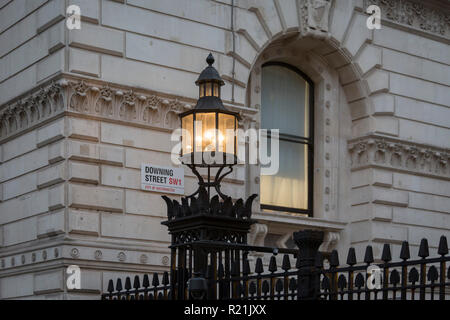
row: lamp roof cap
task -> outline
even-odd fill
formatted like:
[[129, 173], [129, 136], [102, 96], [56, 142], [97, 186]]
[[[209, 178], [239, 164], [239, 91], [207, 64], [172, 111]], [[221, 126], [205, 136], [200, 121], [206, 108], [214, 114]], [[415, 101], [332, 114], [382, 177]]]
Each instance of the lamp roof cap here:
[[220, 86], [224, 86], [224, 82], [220, 76], [218, 72], [212, 65], [214, 64], [215, 60], [212, 54], [210, 53], [206, 59], [206, 61], [208, 65], [201, 73], [195, 83], [197, 85], [201, 84], [202, 83], [210, 81], [214, 81], [218, 82]]

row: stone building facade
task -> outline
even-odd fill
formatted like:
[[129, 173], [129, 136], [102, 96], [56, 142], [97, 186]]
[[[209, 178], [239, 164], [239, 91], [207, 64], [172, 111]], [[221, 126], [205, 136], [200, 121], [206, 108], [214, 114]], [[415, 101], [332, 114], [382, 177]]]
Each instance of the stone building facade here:
[[[160, 193], [141, 191], [140, 167], [142, 163], [170, 166], [171, 132], [179, 126], [178, 113], [191, 109], [198, 97], [198, 90], [194, 83], [210, 51], [216, 58], [215, 66], [224, 80], [222, 99], [228, 109], [242, 113], [242, 128], [260, 128], [261, 68], [265, 62], [283, 62], [299, 69], [314, 82], [314, 162], [313, 217], [261, 208], [256, 200], [254, 218], [260, 222], [252, 228], [251, 242], [260, 245], [289, 246], [291, 232], [305, 228], [325, 230], [324, 253], [336, 248], [343, 254], [352, 245], [361, 259], [365, 245], [372, 244], [376, 258], [380, 258], [382, 243], [392, 243], [393, 257], [398, 257], [399, 245], [405, 239], [411, 243], [413, 257], [421, 238], [427, 237], [433, 255], [441, 234], [450, 236], [450, 49], [450, 6], [447, 1], [310, 0], [0, 0], [0, 299], [57, 299], [98, 298], [110, 278], [127, 275], [167, 271], [169, 263], [169, 238], [166, 228], [159, 223], [165, 219], [166, 209]], [[258, 166], [242, 165], [225, 182], [222, 191], [235, 199], [260, 192]], [[66, 267], [77, 264], [81, 269], [81, 290], [71, 290], [66, 287]], [[68, 29], [66, 8], [73, 3], [81, 8], [81, 29]], [[366, 8], [373, 3], [381, 8], [381, 29], [368, 29]], [[185, 191], [188, 195], [196, 186], [195, 176], [185, 169]]]

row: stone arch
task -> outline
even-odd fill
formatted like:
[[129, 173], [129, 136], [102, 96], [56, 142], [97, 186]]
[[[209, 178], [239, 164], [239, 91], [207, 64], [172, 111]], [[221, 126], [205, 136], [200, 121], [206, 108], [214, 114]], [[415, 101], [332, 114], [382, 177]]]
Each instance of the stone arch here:
[[[369, 30], [366, 26], [367, 17], [362, 6], [362, 2], [327, 0], [288, 0], [284, 1], [272, 0], [248, 0], [239, 1], [235, 9], [236, 21], [235, 50], [227, 52], [246, 67], [240, 78], [250, 80], [250, 75], [261, 56], [272, 46], [277, 43], [298, 42], [305, 53], [316, 55], [338, 72], [339, 82], [343, 86], [350, 109], [352, 120], [356, 120], [371, 117], [373, 108], [372, 95], [389, 91], [389, 75], [378, 68], [381, 64], [381, 50], [370, 44], [373, 39], [373, 30]], [[373, 121], [366, 119], [365, 124], [370, 132]]]

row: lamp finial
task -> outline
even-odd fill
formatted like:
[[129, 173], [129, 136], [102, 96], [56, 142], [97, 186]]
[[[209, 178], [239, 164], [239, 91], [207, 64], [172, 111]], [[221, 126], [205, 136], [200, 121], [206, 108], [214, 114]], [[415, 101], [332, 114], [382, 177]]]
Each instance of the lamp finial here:
[[208, 57], [207, 57], [206, 61], [210, 67], [215, 61], [215, 60], [212, 54], [213, 53], [209, 53]]

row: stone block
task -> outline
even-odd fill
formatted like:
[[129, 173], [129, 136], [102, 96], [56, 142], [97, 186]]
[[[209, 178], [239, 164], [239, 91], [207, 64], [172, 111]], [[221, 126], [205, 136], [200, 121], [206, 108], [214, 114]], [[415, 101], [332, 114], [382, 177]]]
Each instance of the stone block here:
[[448, 44], [427, 38], [411, 32], [409, 33], [399, 29], [386, 26], [384, 26], [374, 33], [373, 43], [382, 47], [389, 48], [421, 57], [450, 65], [450, 57], [447, 53], [448, 48]]
[[36, 78], [38, 84], [48, 79], [56, 74], [64, 71], [65, 63], [65, 49], [61, 49], [53, 53], [37, 63], [36, 68]]
[[[125, 190], [125, 209], [126, 213], [159, 217], [166, 218], [167, 216], [167, 209], [166, 204], [161, 197], [161, 194], [157, 193], [143, 191], [131, 190]], [[175, 195], [171, 195], [171, 199], [176, 199], [181, 202], [180, 197]]]
[[37, 188], [43, 188], [59, 183], [63, 182], [66, 178], [66, 167], [65, 163], [61, 163], [56, 165], [55, 165], [42, 169], [37, 172]]
[[445, 180], [430, 178], [421, 176], [417, 176], [412, 174], [400, 173], [395, 172], [393, 175], [393, 186], [398, 189], [412, 191], [420, 193], [424, 193], [450, 197], [450, 182]]
[[[124, 48], [124, 33], [121, 31], [110, 29], [87, 23], [83, 23], [81, 29], [77, 29], [69, 30], [69, 46], [118, 56], [123, 56]], [[123, 19], [114, 19], [118, 21]], [[115, 14], [117, 18], [117, 13], [115, 13]]]
[[2, 148], [3, 158], [3, 163], [11, 159], [36, 149], [36, 132], [33, 131], [22, 135], [18, 137], [3, 144]]
[[365, 74], [372, 69], [377, 67], [381, 67], [382, 59], [382, 49], [376, 47], [369, 44], [366, 44], [356, 58], [356, 62], [361, 71], [362, 74]]
[[36, 29], [35, 31], [36, 21], [36, 14], [31, 14], [22, 20], [17, 23], [7, 30], [0, 34], [0, 42], [2, 45], [0, 48], [0, 56], [3, 56], [12, 50], [18, 47], [36, 35]]
[[48, 34], [48, 49], [49, 53], [52, 53], [56, 51], [65, 46], [65, 35], [66, 25], [65, 20], [56, 24], [49, 29]]
[[360, 99], [364, 97], [363, 93], [364, 91], [362, 86], [361, 81], [357, 81], [344, 86], [343, 88], [348, 102], [351, 102]]
[[48, 152], [47, 148], [40, 148], [35, 150], [17, 157], [13, 160], [8, 161], [3, 163], [0, 169], [1, 172], [0, 177], [2, 177], [2, 182], [27, 173], [35, 170], [45, 166], [48, 164]]
[[376, 115], [393, 115], [395, 110], [395, 101], [394, 96], [385, 93], [381, 93], [372, 96], [371, 99], [373, 106], [373, 114]]
[[372, 240], [381, 242], [386, 243], [391, 243], [395, 242], [400, 243], [408, 239], [408, 228], [404, 226], [398, 226], [394, 225], [390, 222], [374, 221], [372, 225]]
[[96, 187], [81, 185], [69, 184], [68, 195], [69, 201], [68, 205], [73, 208], [100, 210], [116, 212], [123, 212], [123, 190], [108, 188]]
[[77, 141], [73, 140], [69, 140], [69, 158], [76, 160], [87, 161], [100, 163], [104, 163], [114, 165], [122, 165], [124, 156], [122, 148], [102, 145], [86, 142]]
[[99, 214], [96, 212], [91, 212], [75, 210], [70, 209], [68, 213], [69, 217], [69, 233], [92, 235], [99, 235]]
[[1, 33], [8, 28], [26, 16], [31, 12], [35, 10], [44, 4], [48, 0], [37, 0], [35, 1], [14, 1], [7, 6], [4, 7], [0, 12], [0, 33]]
[[372, 133], [374, 130], [374, 122], [372, 118], [366, 117], [367, 118], [363, 118], [352, 121], [352, 135], [356, 137], [363, 136]]
[[81, 289], [76, 291], [95, 293], [102, 293], [101, 289], [102, 283], [101, 284], [102, 276], [102, 272], [100, 271], [94, 270], [90, 270], [82, 267], [81, 272]]
[[37, 217], [33, 217], [26, 219], [15, 222], [10, 223], [3, 226], [3, 246], [9, 246], [30, 241], [35, 240], [37, 237], [36, 225], [37, 221]]
[[344, 85], [357, 80], [358, 79], [357, 72], [357, 71], [354, 65], [352, 64], [347, 64], [347, 65], [339, 69], [338, 71], [340, 82], [343, 86]]
[[362, 118], [364, 118], [370, 115], [370, 105], [368, 101], [368, 99], [361, 99], [353, 102], [349, 104], [350, 109], [351, 117], [352, 120], [356, 120]]
[[368, 169], [360, 170], [352, 172], [351, 177], [352, 188], [355, 188], [370, 185], [388, 187], [392, 186], [392, 179], [393, 173], [386, 170], [375, 169], [371, 168], [366, 168]]
[[427, 80], [445, 85], [450, 85], [450, 66], [421, 58], [400, 52], [391, 50], [385, 48], [383, 51], [383, 69], [422, 79]]
[[40, 33], [45, 30], [49, 27], [62, 20], [65, 18], [65, 4], [63, 1], [55, 0], [50, 0], [47, 4], [40, 8], [37, 12], [37, 32]]
[[48, 146], [48, 163], [53, 163], [64, 160], [66, 157], [66, 145], [65, 141], [59, 141]]
[[396, 206], [404, 207], [408, 206], [409, 200], [409, 196], [408, 192], [403, 191], [384, 188], [378, 187], [373, 187], [372, 192], [372, 202], [375, 203]]
[[140, 189], [141, 185], [141, 177], [140, 170], [131, 169], [114, 167], [113, 166], [101, 165], [101, 183], [102, 185], [118, 187], [134, 189]]
[[414, 121], [403, 119], [399, 119], [399, 136], [406, 140], [412, 141], [423, 144], [436, 146], [440, 148], [450, 148], [450, 129], [435, 126]]
[[[330, 12], [330, 19], [329, 17], [330, 25], [330, 31], [333, 37], [340, 42], [342, 41], [351, 19], [354, 11], [354, 1], [337, 1], [333, 3], [334, 8]], [[297, 10], [294, 11], [297, 12]]]
[[40, 147], [51, 143], [64, 138], [65, 134], [64, 133], [64, 128], [65, 124], [64, 122], [64, 118], [61, 118], [51, 123], [40, 128], [36, 131], [37, 137], [37, 146]]
[[34, 273], [34, 294], [42, 294], [47, 293], [62, 292], [65, 286], [64, 279], [64, 269], [58, 269], [54, 270]]
[[412, 208], [432, 211], [446, 213], [450, 213], [450, 198], [440, 196], [411, 192], [409, 194], [409, 207]]
[[[222, 29], [188, 20], [156, 12], [145, 10], [131, 6], [124, 6], [121, 4], [110, 1], [102, 1], [102, 24], [114, 28], [133, 32], [182, 43], [197, 47], [213, 50], [217, 52], [225, 52], [225, 39], [227, 31]], [[117, 12], [121, 13], [120, 18], [117, 18]]]
[[65, 187], [64, 183], [59, 185], [55, 186], [48, 189], [48, 210], [54, 210], [59, 209], [64, 207], [66, 202], [65, 199]]
[[102, 213], [101, 222], [101, 230], [102, 236], [117, 238], [122, 238], [140, 240], [159, 241], [169, 241], [169, 236], [166, 229], [161, 228], [160, 222], [163, 221], [159, 218], [145, 216], [123, 215]]
[[68, 165], [69, 166], [68, 173], [68, 179], [73, 182], [77, 182], [95, 184], [99, 184], [99, 169], [98, 165], [94, 165], [83, 163], [70, 161]]
[[171, 160], [170, 154], [163, 152], [154, 151], [142, 150], [131, 148], [125, 148], [125, 167], [139, 169], [141, 168], [141, 164], [144, 163], [150, 162], [155, 165], [165, 166], [170, 164]]
[[374, 128], [376, 133], [380, 133], [393, 136], [398, 136], [399, 134], [399, 119], [396, 118], [392, 116], [374, 116], [373, 118]]
[[367, 83], [370, 94], [373, 94], [379, 92], [385, 92], [389, 91], [389, 73], [378, 69], [376, 69], [364, 78]]
[[367, 28], [366, 23], [367, 18], [366, 15], [355, 13], [349, 25], [347, 33], [343, 42], [343, 46], [352, 56], [356, 55], [365, 42], [372, 40], [373, 31]]
[[[198, 88], [192, 85], [174, 86], [173, 79], [177, 79], [180, 83], [193, 84], [199, 75], [179, 70], [170, 69], [160, 66], [148, 64], [144, 64], [141, 62], [133, 61], [105, 55], [101, 57], [101, 61], [102, 79], [112, 82], [125, 84], [131, 86], [147, 88], [151, 88], [156, 91], [188, 97], [194, 98], [198, 99]], [[166, 76], [161, 77], [162, 73]]]
[[87, 21], [94, 23], [98, 23], [99, 21], [99, 11], [100, 1], [98, 0], [70, 0], [68, 5], [77, 5], [80, 7], [81, 11], [81, 16], [82, 20]]
[[23, 219], [30, 217], [37, 214], [47, 212], [49, 207], [48, 202], [48, 190], [40, 190], [38, 191], [32, 192], [25, 195], [8, 200], [0, 203], [0, 212], [2, 213], [0, 216], [0, 224], [9, 223], [16, 220]]
[[423, 122], [438, 126], [444, 127], [448, 127], [448, 119], [450, 119], [450, 108], [408, 98], [397, 96], [395, 98], [396, 109], [395, 107], [395, 115], [399, 117]]
[[107, 143], [119, 145], [131, 146], [133, 147], [158, 151], [171, 152], [171, 148], [170, 133], [148, 130], [149, 129], [136, 128], [120, 125], [108, 123], [101, 123], [101, 141]]
[[97, 54], [82, 50], [75, 49], [71, 48], [69, 51], [69, 72], [81, 74], [96, 77], [100, 77], [100, 56]]
[[48, 214], [42, 215], [37, 217], [37, 237], [39, 238], [48, 237], [64, 233], [65, 227], [64, 229], [65, 223], [65, 214], [64, 209], [60, 211], [54, 212]]
[[27, 174], [3, 183], [3, 199], [4, 201], [14, 197], [28, 193], [36, 189], [36, 172], [31, 173]]
[[22, 274], [2, 277], [0, 284], [0, 297], [3, 299], [8, 299], [17, 298], [25, 296], [33, 295], [34, 277], [33, 273], [26, 273]]
[[97, 121], [78, 118], [74, 118], [70, 117], [68, 120], [68, 137], [73, 138], [84, 140], [99, 141], [99, 124]]
[[9, 80], [4, 81], [0, 87], [0, 104], [4, 103], [35, 87], [36, 81], [36, 65], [32, 65], [26, 69], [8, 79]]
[[443, 230], [450, 230], [450, 223], [448, 219], [448, 214], [443, 213], [439, 213], [422, 210], [413, 209], [409, 208], [399, 208], [397, 207], [393, 209], [393, 222], [401, 224], [417, 226], [418, 228], [427, 227], [439, 229], [442, 233], [446, 232]]
[[450, 101], [450, 91], [448, 90], [448, 86], [444, 86], [419, 79], [413, 78], [398, 74], [390, 74], [390, 88], [391, 92], [399, 95], [446, 106], [448, 105], [448, 101]]
[[360, 222], [352, 223], [350, 229], [350, 240], [352, 244], [364, 241], [370, 241], [372, 232], [371, 227], [371, 222], [367, 221], [362, 221]]

